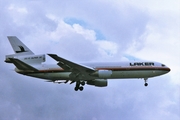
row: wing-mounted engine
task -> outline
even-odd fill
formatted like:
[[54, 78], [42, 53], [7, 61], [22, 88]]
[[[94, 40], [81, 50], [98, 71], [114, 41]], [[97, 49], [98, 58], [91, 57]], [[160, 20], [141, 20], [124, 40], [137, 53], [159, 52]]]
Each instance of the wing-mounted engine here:
[[95, 72], [90, 75], [97, 77], [104, 79], [111, 77], [112, 73], [112, 71], [110, 70], [99, 70]]
[[107, 79], [94, 79], [96, 80], [91, 80], [87, 81], [87, 83], [85, 84], [92, 85], [93, 85], [97, 87], [106, 87], [108, 84]]

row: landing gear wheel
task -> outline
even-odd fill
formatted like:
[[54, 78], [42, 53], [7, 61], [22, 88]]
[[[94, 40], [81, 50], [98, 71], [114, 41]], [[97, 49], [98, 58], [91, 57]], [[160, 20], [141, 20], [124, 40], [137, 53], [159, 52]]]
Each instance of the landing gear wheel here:
[[[76, 91], [81, 90], [79, 91], [83, 91], [84, 87], [82, 87], [86, 84], [85, 83], [84, 81], [78, 81], [77, 80], [76, 85], [74, 89]], [[83, 86], [80, 86], [81, 85]]]
[[78, 91], [80, 85], [79, 81], [75, 83], [77, 84], [76, 85], [74, 89], [76, 91]]
[[81, 91], [84, 89], [82, 86], [78, 89]]
[[143, 85], [147, 87], [148, 85], [148, 83], [146, 83]]
[[144, 78], [145, 84], [143, 85], [147, 87], [148, 85], [147, 81], [148, 79], [149, 78]]
[[83, 86], [85, 85], [85, 82], [83, 81], [79, 83]]
[[76, 87], [74, 89], [75, 91], [79, 91], [77, 90], [80, 88]]

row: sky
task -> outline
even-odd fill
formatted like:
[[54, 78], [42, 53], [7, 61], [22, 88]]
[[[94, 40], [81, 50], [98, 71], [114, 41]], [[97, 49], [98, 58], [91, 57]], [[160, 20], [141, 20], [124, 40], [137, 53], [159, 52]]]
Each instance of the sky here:
[[[10, 0], [6, 1], [0, 0], [0, 79], [0, 120], [56, 120], [58, 119], [63, 120], [121, 120], [180, 120], [180, 77], [179, 73], [180, 69], [180, 0], [150, 0], [146, 1], [136, 0], [68, 0], [53, 0], [49, 1], [41, 0]], [[41, 79], [33, 78], [21, 75], [15, 73], [13, 65], [5, 63], [5, 55], [14, 53], [6, 36], [16, 36], [21, 40], [36, 54], [53, 53], [72, 61], [79, 63], [79, 62], [96, 61], [101, 62], [106, 61], [129, 61], [144, 60], [155, 61], [163, 63], [170, 67], [171, 71], [167, 74], [157, 77], [148, 79], [149, 86], [144, 88], [144, 79], [126, 79], [108, 80], [108, 87], [101, 88], [85, 85], [83, 93], [74, 91], [74, 84], [57, 84], [45, 82]], [[51, 63], [57, 63], [47, 55], [47, 59], [46, 64]]]

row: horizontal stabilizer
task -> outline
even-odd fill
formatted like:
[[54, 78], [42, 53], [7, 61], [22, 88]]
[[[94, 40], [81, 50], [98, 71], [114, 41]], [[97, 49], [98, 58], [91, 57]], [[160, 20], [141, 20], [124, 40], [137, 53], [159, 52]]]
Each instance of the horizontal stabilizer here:
[[20, 70], [28, 70], [33, 71], [37, 71], [39, 70], [25, 63], [18, 59], [13, 58], [9, 58], [12, 63]]
[[19, 56], [16, 54], [12, 54], [14, 55], [6, 55], [6, 57], [5, 62], [8, 63], [12, 63], [12, 61], [8, 58], [13, 58], [14, 59], [15, 58], [25, 63], [30, 64], [42, 64], [40, 63], [45, 62], [45, 54], [37, 55], [21, 55], [23, 56], [19, 55]]

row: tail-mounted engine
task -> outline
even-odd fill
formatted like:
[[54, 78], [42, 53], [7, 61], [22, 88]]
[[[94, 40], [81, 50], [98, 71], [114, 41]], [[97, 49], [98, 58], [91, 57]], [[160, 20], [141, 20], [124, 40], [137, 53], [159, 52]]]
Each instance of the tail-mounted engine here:
[[41, 64], [39, 63], [45, 62], [45, 54], [37, 55], [29, 55], [19, 56], [16, 54], [12, 54], [14, 55], [6, 55], [6, 59], [5, 62], [10, 63], [12, 63], [9, 58], [16, 58], [26, 63], [37, 64]]

